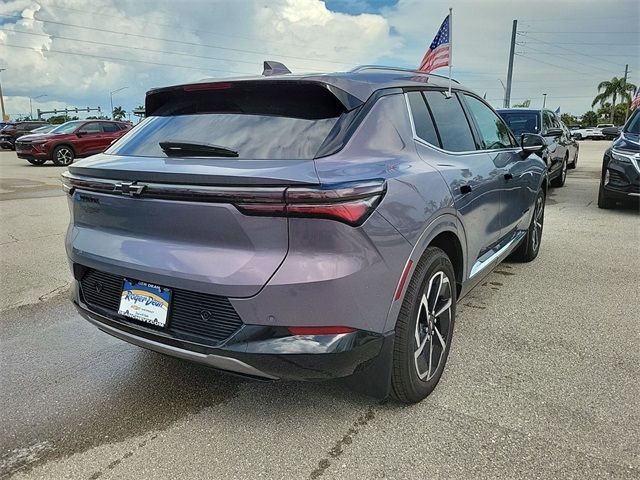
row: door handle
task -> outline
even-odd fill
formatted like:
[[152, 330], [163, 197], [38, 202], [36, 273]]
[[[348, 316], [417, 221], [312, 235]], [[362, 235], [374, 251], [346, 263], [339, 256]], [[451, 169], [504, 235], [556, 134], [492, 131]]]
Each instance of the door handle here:
[[513, 179], [513, 175], [510, 173], [505, 173], [504, 176], [505, 180], [511, 180]]
[[469, 185], [465, 185], [467, 184], [460, 186], [460, 191], [462, 194], [466, 194], [471, 193], [472, 189], [473, 188]]

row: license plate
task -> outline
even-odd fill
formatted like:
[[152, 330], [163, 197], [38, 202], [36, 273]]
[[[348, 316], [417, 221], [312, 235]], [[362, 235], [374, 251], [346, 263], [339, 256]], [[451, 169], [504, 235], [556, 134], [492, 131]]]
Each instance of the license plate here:
[[161, 327], [165, 326], [167, 318], [171, 296], [171, 291], [170, 289], [147, 283], [124, 279], [123, 287], [121, 297], [118, 313], [126, 317]]

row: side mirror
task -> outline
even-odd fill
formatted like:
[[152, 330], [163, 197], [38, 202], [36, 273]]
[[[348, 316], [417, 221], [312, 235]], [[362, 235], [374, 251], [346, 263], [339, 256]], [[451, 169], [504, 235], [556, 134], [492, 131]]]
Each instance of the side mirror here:
[[534, 153], [541, 156], [543, 152], [547, 147], [547, 145], [544, 139], [541, 135], [529, 133], [523, 133], [521, 136], [521, 146], [522, 150], [520, 153], [521, 159], [526, 159], [530, 154]]
[[564, 132], [561, 128], [549, 128], [543, 135], [543, 136], [548, 137], [558, 137], [562, 136]]

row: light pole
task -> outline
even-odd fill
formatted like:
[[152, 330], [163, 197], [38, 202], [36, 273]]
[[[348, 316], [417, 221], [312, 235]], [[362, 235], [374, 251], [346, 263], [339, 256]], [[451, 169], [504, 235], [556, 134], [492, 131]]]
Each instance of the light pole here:
[[543, 93], [543, 104], [542, 108], [544, 109], [546, 105], [546, 101], [547, 93]]
[[110, 98], [111, 114], [111, 118], [114, 119], [114, 118], [113, 109], [114, 111], [113, 102], [113, 95], [129, 87], [125, 86], [110, 92]]
[[507, 105], [506, 94], [506, 87], [503, 81], [499, 78], [498, 79], [502, 86], [503, 90], [503, 107], [505, 108], [509, 108], [509, 105]]
[[46, 94], [41, 94], [41, 95], [34, 97], [29, 97], [30, 103], [30, 119], [33, 120], [33, 114], [32, 101], [47, 96]]
[[[4, 121], [7, 120], [6, 115], [3, 97], [1, 84], [1, 80], [0, 83], [0, 103], [2, 118], [1, 116], [0, 121]], [[1, 68], [0, 69], [0, 73], [5, 70], [7, 69]]]

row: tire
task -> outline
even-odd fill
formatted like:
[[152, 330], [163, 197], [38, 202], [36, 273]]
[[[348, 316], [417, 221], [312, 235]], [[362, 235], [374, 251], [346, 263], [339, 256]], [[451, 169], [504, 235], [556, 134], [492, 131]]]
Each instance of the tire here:
[[[429, 395], [436, 386], [442, 375], [450, 349], [454, 326], [457, 295], [454, 269], [449, 257], [438, 247], [428, 247], [417, 265], [406, 292], [396, 324], [392, 371], [392, 394], [398, 400], [405, 403], [417, 403]], [[422, 300], [426, 298], [426, 309]], [[433, 363], [437, 357], [437, 365]], [[427, 309], [432, 314], [428, 316]]]
[[606, 192], [601, 182], [599, 189], [598, 198], [597, 204], [600, 209], [613, 209], [616, 205], [616, 201], [608, 197], [607, 199]]
[[579, 151], [580, 150], [576, 150], [572, 163], [568, 164], [568, 169], [575, 169], [577, 166]]
[[550, 181], [550, 186], [558, 188], [564, 186], [566, 179], [567, 172], [568, 166], [568, 154], [566, 154], [562, 164], [560, 173], [557, 177]]
[[42, 159], [30, 158], [26, 160], [31, 164], [37, 166], [43, 165], [48, 160], [44, 159]]
[[536, 197], [533, 215], [527, 233], [518, 248], [511, 254], [510, 259], [520, 262], [532, 262], [538, 255], [541, 243], [544, 223], [545, 193], [541, 188]]
[[67, 166], [72, 164], [75, 158], [75, 154], [72, 148], [66, 145], [61, 145], [56, 147], [53, 151], [52, 158], [54, 164], [58, 166]]

